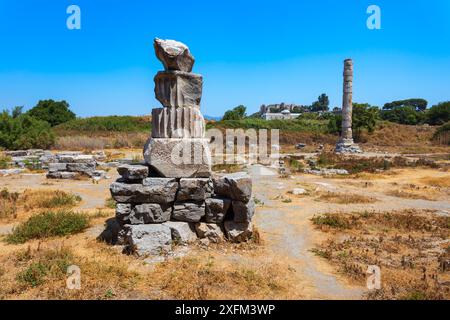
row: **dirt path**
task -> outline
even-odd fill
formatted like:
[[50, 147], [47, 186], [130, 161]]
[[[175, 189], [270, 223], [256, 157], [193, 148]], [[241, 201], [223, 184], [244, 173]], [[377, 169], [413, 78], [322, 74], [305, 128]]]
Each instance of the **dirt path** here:
[[359, 299], [365, 288], [353, 286], [333, 273], [331, 269], [309, 251], [314, 246], [315, 238], [314, 232], [309, 220], [316, 212], [317, 208], [305, 206], [299, 203], [283, 203], [278, 200], [273, 200], [277, 194], [284, 194], [295, 187], [295, 180], [280, 179], [275, 175], [269, 175], [269, 172], [265, 171], [266, 175], [260, 175], [260, 170], [253, 168], [252, 175], [254, 186], [254, 196], [265, 204], [257, 209], [256, 223], [263, 235], [266, 244], [271, 247], [274, 253], [287, 255], [294, 262], [297, 271], [312, 290], [311, 299]]

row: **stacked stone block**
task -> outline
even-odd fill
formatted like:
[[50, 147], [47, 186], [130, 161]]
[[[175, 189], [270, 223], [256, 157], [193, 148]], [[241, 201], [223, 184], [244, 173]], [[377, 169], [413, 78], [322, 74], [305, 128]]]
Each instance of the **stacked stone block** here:
[[119, 242], [124, 245], [127, 252], [134, 252], [140, 255], [155, 255], [171, 251], [172, 244], [186, 244], [199, 239], [207, 239], [212, 242], [220, 242], [226, 240], [234, 242], [247, 241], [252, 235], [251, 221], [255, 210], [255, 206], [251, 196], [252, 190], [250, 177], [245, 173], [236, 173], [220, 177], [204, 178], [168, 178], [149, 176], [150, 172], [148, 167], [143, 165], [124, 165], [117, 168], [121, 177], [110, 186], [111, 195], [116, 202], [116, 219], [121, 228]]
[[94, 155], [84, 155], [78, 152], [71, 153], [67, 153], [57, 154], [53, 162], [48, 164], [48, 169], [47, 178], [52, 179], [74, 179], [82, 175], [94, 178], [100, 178], [105, 176], [105, 172], [101, 170], [96, 170], [96, 160]]

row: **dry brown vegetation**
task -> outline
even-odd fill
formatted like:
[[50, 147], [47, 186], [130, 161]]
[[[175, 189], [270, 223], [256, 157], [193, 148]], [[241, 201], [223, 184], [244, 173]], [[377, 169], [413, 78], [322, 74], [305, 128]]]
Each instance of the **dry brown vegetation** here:
[[5, 220], [15, 220], [20, 213], [28, 216], [35, 211], [40, 209], [63, 208], [72, 207], [78, 204], [82, 200], [79, 196], [58, 190], [26, 190], [22, 193], [8, 191], [7, 189], [0, 190], [0, 219]]
[[146, 142], [149, 136], [149, 133], [143, 132], [124, 132], [96, 133], [86, 135], [78, 133], [72, 135], [69, 131], [62, 136], [57, 137], [54, 149], [59, 150], [82, 150], [80, 151], [98, 150], [110, 148], [141, 148]]
[[386, 195], [401, 198], [418, 200], [418, 199], [431, 201], [436, 200], [436, 196], [430, 194], [426, 191], [419, 192], [421, 191], [403, 190], [395, 189], [389, 191], [385, 193]]
[[450, 217], [436, 215], [430, 210], [404, 210], [402, 211], [382, 212], [336, 213], [316, 216], [312, 220], [315, 226], [324, 232], [331, 232], [330, 239], [313, 249], [316, 254], [328, 260], [337, 267], [340, 272], [362, 284], [366, 278], [366, 270], [369, 265], [377, 265], [381, 267], [382, 289], [369, 292], [367, 297], [371, 299], [450, 299], [450, 270], [446, 267], [450, 256]]
[[326, 193], [322, 193], [316, 200], [330, 202], [340, 204], [366, 203], [373, 203], [377, 201], [379, 201], [375, 198], [356, 194], [345, 193], [327, 192]]

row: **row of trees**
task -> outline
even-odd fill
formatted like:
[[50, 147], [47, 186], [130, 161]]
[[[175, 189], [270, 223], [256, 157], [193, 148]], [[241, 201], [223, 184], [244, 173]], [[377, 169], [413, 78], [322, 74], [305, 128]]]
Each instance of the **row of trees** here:
[[55, 142], [55, 137], [51, 128], [59, 124], [75, 119], [76, 115], [70, 110], [69, 104], [65, 101], [40, 100], [37, 105], [25, 113], [22, 106], [13, 108], [11, 111], [5, 109], [0, 115], [0, 148], [9, 149], [49, 148]]

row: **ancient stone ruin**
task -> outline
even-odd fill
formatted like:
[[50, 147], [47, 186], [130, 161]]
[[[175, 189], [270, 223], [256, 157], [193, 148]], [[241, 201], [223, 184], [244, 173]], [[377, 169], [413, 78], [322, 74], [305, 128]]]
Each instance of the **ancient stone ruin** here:
[[354, 143], [352, 132], [352, 104], [353, 82], [353, 61], [350, 59], [346, 59], [344, 62], [344, 71], [343, 75], [344, 79], [343, 90], [342, 122], [342, 130], [340, 138], [336, 146], [335, 151], [338, 153], [360, 153], [362, 152], [358, 145]]
[[97, 161], [103, 158], [97, 155], [87, 155], [77, 151], [72, 152], [66, 152], [55, 155], [53, 162], [49, 163], [46, 177], [50, 179], [76, 179], [82, 176], [98, 179], [105, 178], [107, 173], [103, 170], [97, 170]]
[[111, 195], [116, 202], [116, 221], [120, 229], [116, 242], [123, 245], [126, 251], [144, 255], [157, 255], [171, 250], [173, 244], [184, 244], [200, 239], [205, 242], [218, 242], [226, 240], [237, 242], [245, 241], [252, 236], [252, 226], [251, 222], [255, 209], [255, 205], [252, 199], [252, 182], [248, 174], [243, 172], [220, 176], [212, 176], [211, 167], [211, 156], [208, 142], [205, 138], [205, 126], [203, 117], [200, 111], [200, 103], [202, 91], [202, 76], [190, 72], [195, 61], [187, 46], [177, 41], [155, 39], [154, 44], [156, 55], [165, 67], [165, 71], [158, 72], [155, 78], [155, 95], [164, 107], [152, 110], [152, 135], [144, 147], [145, 162], [140, 165], [122, 165], [117, 168], [120, 178], [110, 186]]

